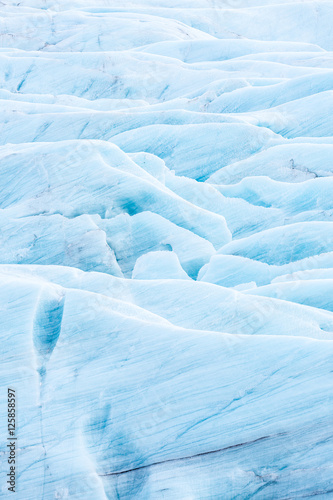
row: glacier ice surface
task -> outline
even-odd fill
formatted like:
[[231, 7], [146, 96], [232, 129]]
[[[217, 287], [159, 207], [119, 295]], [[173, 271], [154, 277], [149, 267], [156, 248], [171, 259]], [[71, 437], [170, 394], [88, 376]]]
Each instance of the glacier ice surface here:
[[333, 277], [332, 182], [333, 122], [333, 6], [331, 1], [249, 0], [135, 0], [121, 4], [115, 0], [21, 0], [2, 0], [0, 12], [0, 199], [1, 425], [0, 497], [12, 498], [7, 488], [6, 387], [17, 390], [16, 498], [23, 500], [79, 499], [84, 500], [201, 500], [331, 498], [333, 494], [332, 441]]

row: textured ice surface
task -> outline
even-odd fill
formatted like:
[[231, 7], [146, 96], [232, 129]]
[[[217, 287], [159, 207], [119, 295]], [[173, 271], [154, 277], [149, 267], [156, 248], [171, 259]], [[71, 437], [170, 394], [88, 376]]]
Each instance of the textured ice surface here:
[[200, 500], [333, 498], [332, 436], [333, 288], [333, 137], [333, 4], [329, 1], [253, 0], [70, 0], [3, 0], [0, 4], [0, 185], [1, 437], [1, 498], [15, 497], [7, 489], [6, 387], [14, 387], [17, 395], [17, 457], [16, 498], [23, 500], [75, 499], [80, 500]]

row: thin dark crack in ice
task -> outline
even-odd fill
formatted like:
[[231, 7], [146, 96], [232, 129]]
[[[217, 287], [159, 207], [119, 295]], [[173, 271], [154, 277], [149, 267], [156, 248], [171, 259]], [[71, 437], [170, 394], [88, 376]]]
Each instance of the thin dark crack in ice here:
[[156, 466], [161, 465], [168, 463], [173, 463], [193, 459], [204, 456], [221, 453], [221, 452], [239, 448], [245, 446], [254, 444], [261, 441], [287, 434], [285, 433], [278, 433], [280, 434], [264, 436], [254, 440], [242, 443], [240, 443], [223, 448], [206, 452], [202, 452], [194, 455], [166, 460], [145, 465], [122, 471], [105, 473], [106, 474], [99, 474], [100, 477], [116, 476]]

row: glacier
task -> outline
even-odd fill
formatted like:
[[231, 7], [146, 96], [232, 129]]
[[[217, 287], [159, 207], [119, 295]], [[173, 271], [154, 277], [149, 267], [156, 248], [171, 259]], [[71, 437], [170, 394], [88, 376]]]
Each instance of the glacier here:
[[[333, 498], [332, 431], [333, 293], [333, 120], [333, 2], [326, 0], [137, 0], [122, 3], [112, 0], [1, 0], [0, 5], [0, 183], [1, 438], [0, 497], [24, 500], [200, 500]], [[15, 494], [8, 489], [7, 387], [16, 390], [16, 429]]]

